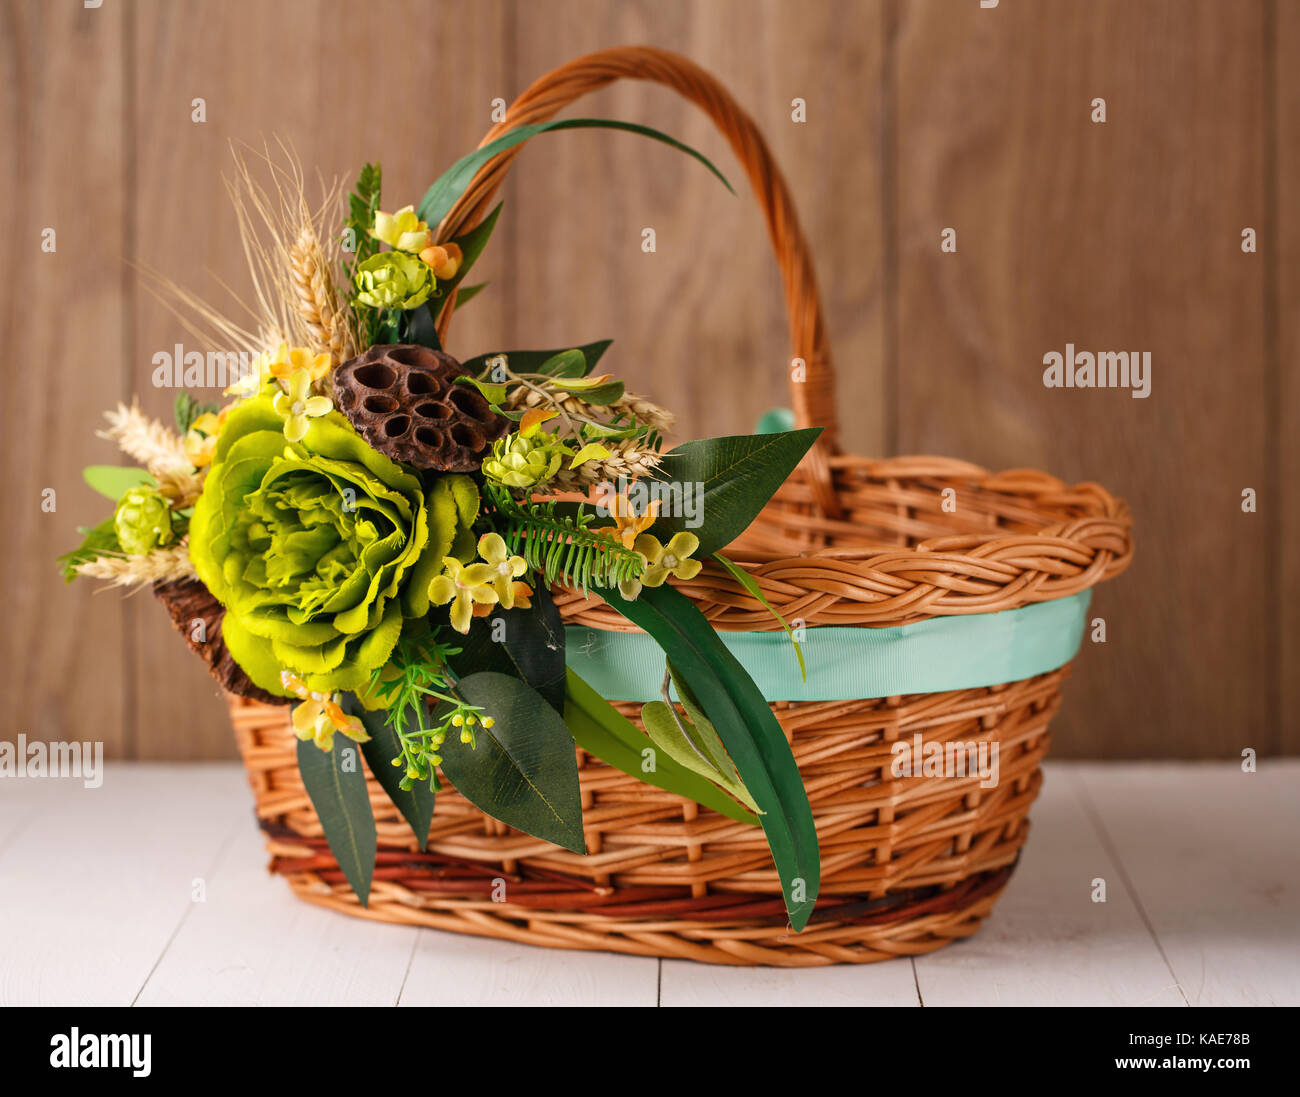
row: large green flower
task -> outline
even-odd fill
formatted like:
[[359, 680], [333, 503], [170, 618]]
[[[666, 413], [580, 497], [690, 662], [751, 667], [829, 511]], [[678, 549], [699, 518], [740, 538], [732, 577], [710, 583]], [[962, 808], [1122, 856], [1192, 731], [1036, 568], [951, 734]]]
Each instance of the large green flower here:
[[190, 555], [202, 581], [227, 610], [221, 630], [228, 650], [257, 686], [282, 696], [281, 670], [289, 670], [316, 692], [359, 689], [388, 660], [406, 622], [428, 614], [428, 587], [446, 555], [472, 557], [475, 547], [470, 527], [478, 508], [477, 489], [466, 475], [444, 475], [426, 492], [415, 475], [369, 447], [337, 411], [311, 420], [301, 443], [286, 444], [283, 420], [265, 395], [232, 410], [221, 429], [213, 461], [190, 524]]

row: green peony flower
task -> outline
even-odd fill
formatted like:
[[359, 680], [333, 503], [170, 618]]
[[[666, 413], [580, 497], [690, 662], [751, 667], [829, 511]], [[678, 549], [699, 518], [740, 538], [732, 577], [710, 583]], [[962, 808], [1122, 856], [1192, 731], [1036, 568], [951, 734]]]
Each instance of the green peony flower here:
[[565, 457], [571, 452], [555, 435], [535, 430], [527, 435], [522, 432], [509, 434], [494, 442], [491, 456], [483, 462], [482, 471], [487, 478], [510, 488], [524, 489], [541, 486], [554, 477]]
[[434, 281], [428, 266], [413, 256], [394, 251], [375, 254], [358, 265], [354, 278], [357, 291], [357, 300], [363, 304], [376, 309], [413, 309], [426, 302], [434, 287]]
[[142, 485], [130, 489], [119, 499], [114, 516], [114, 527], [120, 547], [128, 554], [145, 554], [170, 544], [175, 539], [170, 504], [155, 487]]
[[286, 697], [280, 672], [288, 670], [313, 691], [355, 690], [386, 663], [407, 622], [421, 626], [429, 607], [428, 586], [446, 556], [471, 558], [475, 548], [470, 526], [478, 510], [478, 489], [466, 475], [441, 475], [426, 492], [415, 475], [369, 447], [337, 411], [310, 420], [300, 444], [286, 445], [282, 420], [266, 395], [242, 403], [228, 415], [190, 525], [190, 556], [202, 581], [227, 610], [221, 630], [230, 653], [257, 686]]

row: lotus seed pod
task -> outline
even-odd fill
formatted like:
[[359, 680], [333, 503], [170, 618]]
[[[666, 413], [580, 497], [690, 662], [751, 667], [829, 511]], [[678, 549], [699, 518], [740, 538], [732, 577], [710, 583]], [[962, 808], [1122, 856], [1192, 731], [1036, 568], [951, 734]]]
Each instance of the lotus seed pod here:
[[471, 385], [456, 383], [456, 378], [469, 375], [469, 371], [450, 355], [419, 345], [376, 345], [338, 368], [333, 377], [334, 403], [372, 448], [391, 458], [420, 469], [466, 472], [479, 468], [492, 443], [507, 432], [510, 421], [494, 412], [482, 394]]

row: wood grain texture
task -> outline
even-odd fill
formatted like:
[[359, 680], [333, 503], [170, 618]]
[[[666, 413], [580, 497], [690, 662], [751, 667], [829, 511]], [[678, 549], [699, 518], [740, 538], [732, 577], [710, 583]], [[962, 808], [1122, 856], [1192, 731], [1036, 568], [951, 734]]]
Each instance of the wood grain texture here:
[[[5, 622], [0, 627], [0, 665], [6, 669], [5, 711], [0, 736], [55, 740], [100, 738], [112, 755], [131, 754], [135, 746], [126, 708], [130, 659], [123, 646], [128, 608], [115, 593], [97, 593], [92, 582], [65, 588], [54, 560], [79, 542], [78, 527], [100, 521], [107, 502], [84, 484], [80, 471], [86, 464], [114, 462], [115, 447], [94, 437], [104, 411], [125, 395], [123, 292], [127, 274], [122, 264], [128, 152], [123, 137], [125, 90], [122, 44], [126, 24], [121, 7], [85, 11], [80, 5], [7, 2], [1, 11], [0, 82], [6, 90], [5, 109], [0, 114], [0, 146], [6, 150], [0, 225], [6, 262], [0, 266], [0, 330], [7, 398], [0, 402], [0, 511], [5, 519], [0, 542], [0, 587]], [[42, 232], [53, 228], [56, 252], [42, 252]], [[54, 491], [54, 512], [42, 510], [43, 491]]]
[[[764, 411], [788, 404], [789, 343], [777, 271], [759, 211], [738, 166], [706, 116], [665, 89], [624, 82], [593, 96], [565, 112], [570, 116], [622, 118], [654, 125], [714, 157], [738, 191], [734, 198], [696, 163], [632, 136], [586, 133], [545, 136], [521, 157], [508, 184], [506, 214], [518, 224], [517, 284], [510, 335], [524, 345], [544, 346], [614, 336], [610, 368], [678, 414], [678, 438], [749, 432]], [[754, 117], [785, 172], [818, 265], [834, 355], [839, 365], [840, 397], [847, 405], [845, 445], [854, 449], [878, 450], [882, 442], [880, 293], [882, 285], [877, 154], [881, 52], [877, 3], [841, 2], [792, 5], [771, 0], [725, 0], [708, 4], [652, 0], [596, 6], [576, 0], [543, 0], [518, 6], [515, 18], [511, 94], [521, 91], [537, 76], [574, 56], [617, 44], [646, 44], [682, 52], [717, 76]], [[792, 100], [805, 100], [807, 122], [792, 122]], [[656, 252], [642, 252], [642, 232], [654, 228]]]
[[[1270, 402], [1263, 262], [1241, 250], [1241, 230], [1265, 218], [1266, 91], [1261, 61], [1263, 5], [1161, 0], [1003, 5], [996, 9], [918, 1], [902, 5], [897, 52], [898, 404], [899, 450], [957, 455], [994, 468], [1033, 465], [1072, 481], [1096, 479], [1129, 501], [1136, 516], [1137, 559], [1128, 575], [1098, 590], [1092, 615], [1107, 619], [1108, 643], [1084, 647], [1055, 736], [1056, 755], [1235, 757], [1244, 746], [1274, 752], [1282, 745], [1269, 687], [1275, 670], [1269, 640], [1276, 585], [1266, 571], [1270, 525], [1266, 515], [1241, 513], [1241, 492], [1270, 482], [1266, 412]], [[1071, 344], [1090, 351], [1150, 350], [1153, 388], [1145, 400], [1121, 390], [1045, 389], [1043, 355]], [[940, 232], [956, 227], [958, 251], [941, 255]], [[1106, 99], [1107, 122], [1090, 121], [1093, 98]]]
[[1268, 428], [1276, 435], [1275, 468], [1271, 482], [1273, 501], [1267, 509], [1274, 531], [1267, 567], [1278, 582], [1276, 646], [1273, 660], [1281, 751], [1290, 754], [1300, 753], [1300, 624], [1300, 472], [1300, 6], [1276, 2], [1274, 16], [1266, 25], [1267, 73], [1274, 85], [1275, 105], [1273, 159], [1268, 179], [1274, 228], [1264, 246], [1264, 255], [1273, 262], [1268, 318], [1275, 340], [1271, 364], [1277, 396]]
[[[418, 200], [431, 179], [475, 142], [489, 123], [489, 102], [502, 86], [502, 4], [434, 5], [412, 1], [358, 5], [341, 0], [268, 3], [244, 0], [217, 5], [199, 0], [144, 0], [134, 6], [135, 104], [135, 259], [220, 303], [227, 301], [221, 282], [245, 294], [249, 283], [234, 216], [221, 179], [232, 174], [231, 141], [261, 149], [278, 139], [293, 147], [309, 175], [350, 183], [365, 160], [381, 160], [388, 207]], [[136, 651], [133, 720], [138, 729], [140, 756], [188, 759], [234, 756], [230, 726], [216, 685], [165, 623], [161, 608], [142, 597], [129, 634]], [[131, 379], [148, 410], [168, 419], [176, 390], [151, 388], [152, 356], [188, 339], [171, 313], [152, 296], [136, 290], [127, 304], [132, 320]], [[462, 334], [476, 342], [500, 326], [506, 304], [490, 293], [464, 312]], [[427, 44], [428, 64], [401, 65], [391, 55], [394, 33], [405, 41]], [[208, 121], [193, 123], [191, 102], [203, 97]], [[504, 259], [500, 252], [487, 256], [482, 268], [489, 278]], [[358, 69], [377, 57], [381, 77], [364, 77]], [[475, 62], [457, 65], [450, 79], [451, 58], [463, 54]], [[220, 398], [216, 389], [193, 395]]]
[[[176, 320], [145, 292], [129, 263], [147, 264], [212, 297], [248, 284], [220, 174], [230, 172], [229, 142], [285, 137], [311, 169], [348, 178], [367, 157], [383, 161], [389, 205], [410, 200], [488, 128], [493, 98], [509, 99], [551, 66], [600, 46], [639, 41], [681, 51], [717, 74], [758, 120], [788, 178], [818, 262], [849, 450], [862, 453], [939, 452], [994, 466], [1039, 466], [1070, 480], [1097, 479], [1132, 503], [1139, 549], [1133, 571], [1096, 595], [1109, 640], [1082, 651], [1052, 747], [1057, 756], [1218, 756], [1300, 750], [1300, 555], [1300, 380], [1300, 214], [1300, 12], [1275, 0], [1001, 4], [997, 9], [933, 0], [658, 0], [490, 0], [473, 4], [327, 0], [147, 0], [101, 7], [6, 0], [0, 76], [10, 94], [0, 132], [11, 149], [1, 227], [12, 254], [31, 257], [3, 270], [6, 379], [37, 363], [48, 382], [0, 406], [1, 502], [9, 524], [0, 545], [0, 583], [7, 615], [0, 652], [13, 686], [2, 734], [73, 738], [89, 717], [113, 757], [233, 758], [234, 746], [216, 690], [150, 600], [63, 586], [48, 562], [106, 509], [80, 481], [80, 467], [117, 458], [94, 434], [104, 409], [133, 391], [162, 416], [176, 393], [151, 388], [152, 354], [190, 341]], [[504, 190], [505, 215], [480, 270], [493, 287], [456, 317], [449, 346], [457, 353], [615, 337], [610, 367], [680, 414], [680, 438], [747, 430], [785, 396], [786, 337], [775, 268], [753, 198], [729, 195], [696, 163], [628, 134], [547, 135], [522, 156]], [[1152, 397], [1041, 387], [1042, 355], [1071, 343], [1090, 350], [1150, 349], [1155, 364]], [[566, 112], [644, 121], [702, 148], [740, 185], [737, 166], [702, 114], [658, 87], [624, 83]], [[418, 61], [382, 64], [382, 79], [361, 79], [397, 36], [417, 47]], [[59, 252], [40, 253], [40, 228], [58, 227]], [[958, 229], [957, 254], [939, 253], [939, 230]], [[1258, 229], [1260, 252], [1242, 254], [1240, 230]], [[1240, 512], [1242, 488], [1260, 492], [1258, 514]], [[1093, 97], [1107, 98], [1108, 122], [1088, 120]], [[45, 486], [59, 491], [55, 514], [38, 507]], [[192, 99], [202, 96], [208, 121], [191, 122]], [[806, 100], [807, 122], [791, 121], [793, 99]], [[656, 229], [656, 252], [640, 250], [645, 227]], [[64, 322], [70, 286], [76, 288], [76, 318]]]

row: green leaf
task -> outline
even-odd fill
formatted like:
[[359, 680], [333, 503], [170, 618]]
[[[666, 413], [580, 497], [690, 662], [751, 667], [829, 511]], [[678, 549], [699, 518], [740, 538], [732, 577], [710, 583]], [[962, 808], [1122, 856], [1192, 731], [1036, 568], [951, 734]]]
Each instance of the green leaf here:
[[565, 719], [577, 744], [591, 755], [643, 782], [691, 800], [737, 821], [758, 826], [758, 819], [713, 783], [677, 763], [667, 752], [653, 754], [654, 768], [647, 771], [645, 753], [652, 745], [644, 733], [616, 710], [577, 674], [570, 669], [567, 673]]
[[482, 374], [488, 361], [501, 353], [506, 356], [513, 371], [517, 373], [547, 373], [546, 367], [552, 363], [562, 364], [574, 362], [572, 355], [576, 352], [581, 354], [585, 363], [581, 375], [588, 374], [612, 343], [612, 340], [603, 340], [575, 348], [560, 350], [535, 350], [495, 351], [465, 360], [462, 364], [475, 375]]
[[81, 564], [106, 555], [119, 555], [122, 551], [116, 535], [114, 517], [110, 516], [94, 527], [80, 527], [77, 532], [83, 535], [83, 542], [79, 547], [58, 557], [57, 561], [61, 566], [61, 573], [65, 581], [71, 584], [78, 576], [76, 568]]
[[519, 679], [487, 670], [462, 678], [455, 689], [463, 698], [496, 721], [491, 728], [475, 727], [476, 746], [462, 744], [455, 735], [449, 735], [442, 749], [442, 771], [459, 792], [486, 813], [515, 828], [578, 853], [586, 853], [577, 767], [572, 737], [562, 718], [537, 692]]
[[[458, 641], [460, 652], [447, 658], [455, 675], [462, 678], [479, 671], [494, 671], [518, 678], [537, 691], [557, 713], [564, 713], [565, 683], [565, 636], [563, 622], [545, 583], [536, 583], [531, 608], [497, 609], [487, 617], [473, 619], [468, 634]], [[500, 641], [493, 639], [494, 634], [504, 636]]]
[[772, 605], [752, 576], [744, 569], [719, 553], [715, 552], [714, 557], [743, 587], [765, 607], [782, 626], [791, 642], [801, 671], [802, 681], [807, 682], [806, 665], [801, 643], [796, 639], [791, 628], [784, 618]]
[[483, 381], [471, 376], [462, 376], [455, 378], [455, 383], [474, 386], [491, 404], [500, 404], [504, 402], [507, 396], [507, 387], [503, 384], [499, 384]]
[[400, 737], [388, 720], [388, 713], [382, 710], [367, 710], [353, 694], [343, 695], [342, 709], [349, 714], [359, 717], [371, 739], [359, 744], [369, 767], [391, 801], [399, 810], [410, 826], [421, 851], [425, 850], [435, 803], [435, 795], [428, 781], [414, 781], [409, 789], [399, 787], [406, 771], [404, 766], [393, 766], [393, 760], [402, 758]]
[[589, 461], [597, 459], [609, 458], [612, 453], [604, 446], [598, 443], [588, 443], [575, 453], [568, 466], [571, 469], [579, 467]]
[[[702, 527], [689, 530], [697, 535], [700, 542], [695, 554], [698, 559], [723, 548], [742, 533], [802, 459], [822, 431], [819, 427], [778, 434], [729, 436], [684, 443], [665, 455], [657, 478], [685, 485], [698, 483], [703, 485]], [[664, 543], [675, 533], [687, 529], [687, 516], [679, 514], [658, 518], [651, 531]]]
[[377, 852], [377, 832], [368, 797], [359, 744], [341, 735], [336, 735], [331, 752], [323, 752], [310, 740], [297, 740], [298, 767], [306, 790], [319, 817], [329, 846], [346, 878], [363, 906], [367, 906]]
[[651, 742], [685, 768], [720, 786], [756, 813], [760, 810], [741, 782], [729, 776], [713, 762], [706, 752], [704, 742], [710, 735], [716, 740], [716, 732], [708, 722], [695, 723], [677, 713], [669, 702], [655, 701], [644, 704], [641, 711], [642, 721]]
[[[458, 288], [485, 248], [496, 225], [503, 203], [498, 203], [488, 215], [473, 229], [454, 240], [462, 252], [461, 264], [454, 277], [437, 283], [431, 305], [438, 315], [452, 292]], [[479, 288], [469, 287], [475, 292], [461, 291], [457, 297], [458, 307], [474, 296]]]
[[490, 284], [486, 282], [458, 288], [457, 299], [457, 308], [462, 307], [475, 297]]
[[556, 378], [584, 378], [590, 370], [585, 353], [580, 348], [571, 348], [554, 355], [541, 364], [535, 371]]
[[144, 469], [133, 466], [119, 466], [97, 465], [86, 467], [83, 471], [85, 482], [92, 488], [116, 503], [127, 490], [142, 485], [154, 486], [155, 482], [154, 477]]
[[403, 313], [404, 336], [402, 342], [420, 345], [439, 351], [443, 349], [437, 333], [437, 327], [432, 302], [427, 301], [415, 309]]
[[796, 930], [802, 929], [811, 914], [820, 886], [820, 861], [815, 824], [805, 788], [788, 742], [766, 701], [745, 670], [725, 646], [701, 612], [687, 597], [668, 585], [644, 589], [636, 601], [627, 601], [615, 591], [601, 591], [605, 602], [654, 638], [716, 729], [739, 775], [763, 813], [760, 817], [780, 879], [790, 920]]
[[734, 194], [732, 187], [716, 166], [699, 152], [659, 131], [645, 126], [613, 120], [593, 119], [565, 119], [518, 127], [496, 140], [461, 158], [430, 187], [421, 201], [418, 209], [419, 217], [434, 226], [440, 223], [466, 189], [479, 169], [498, 154], [542, 133], [568, 129], [604, 128], [636, 133], [664, 143], [695, 158], [703, 164]]
[[625, 387], [624, 383], [620, 381], [606, 383], [589, 389], [576, 391], [571, 394], [577, 398], [593, 406], [607, 406], [616, 402], [624, 395]]

